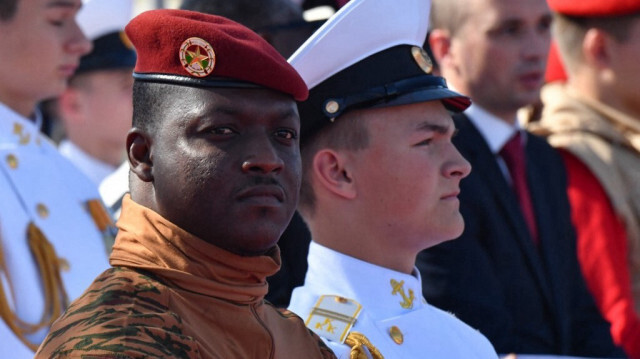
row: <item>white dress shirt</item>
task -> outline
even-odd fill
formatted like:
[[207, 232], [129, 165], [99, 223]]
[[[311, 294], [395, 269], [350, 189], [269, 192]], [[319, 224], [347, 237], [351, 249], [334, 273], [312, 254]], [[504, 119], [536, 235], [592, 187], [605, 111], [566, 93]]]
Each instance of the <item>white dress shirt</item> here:
[[514, 125], [509, 124], [478, 106], [473, 103], [465, 112], [465, 114], [478, 130], [484, 138], [492, 153], [496, 156], [496, 160], [506, 180], [511, 184], [511, 177], [505, 162], [499, 154], [502, 148], [515, 133], [517, 131], [521, 131], [522, 139], [523, 143], [526, 144], [527, 137], [527, 133], [516, 120]]

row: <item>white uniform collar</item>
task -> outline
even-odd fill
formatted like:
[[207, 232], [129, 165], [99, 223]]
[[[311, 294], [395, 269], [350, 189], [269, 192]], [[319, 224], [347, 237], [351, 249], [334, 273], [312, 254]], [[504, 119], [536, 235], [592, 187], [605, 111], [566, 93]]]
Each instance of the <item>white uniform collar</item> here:
[[41, 136], [39, 129], [36, 123], [16, 112], [6, 105], [0, 102], [0, 142], [4, 144], [9, 144], [13, 146], [18, 145], [26, 145], [35, 143]]
[[[423, 299], [421, 281], [418, 269], [414, 268], [413, 275], [402, 273], [366, 262], [343, 254], [312, 241], [309, 249], [308, 262], [309, 266], [305, 281], [312, 284], [315, 292], [329, 295], [335, 294], [349, 298], [356, 298], [371, 317], [381, 319], [404, 314], [413, 310], [422, 308], [427, 302]], [[395, 293], [392, 280], [396, 288]]]
[[500, 119], [474, 103], [464, 112], [476, 127], [484, 138], [488, 145], [492, 153], [497, 154], [508, 140], [512, 137], [515, 131], [519, 131], [522, 129], [518, 121], [515, 122], [515, 125], [511, 125]]
[[68, 140], [62, 140], [58, 148], [61, 154], [68, 159], [89, 178], [91, 179], [93, 183], [97, 186], [110, 174], [114, 172], [117, 169], [113, 166], [97, 159], [88, 154], [75, 144]]

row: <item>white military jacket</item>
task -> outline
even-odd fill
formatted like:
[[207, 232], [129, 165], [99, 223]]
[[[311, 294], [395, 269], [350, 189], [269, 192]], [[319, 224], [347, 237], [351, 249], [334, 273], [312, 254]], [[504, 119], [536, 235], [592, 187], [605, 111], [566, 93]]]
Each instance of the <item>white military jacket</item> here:
[[68, 140], [62, 140], [57, 148], [61, 155], [68, 159], [72, 163], [87, 177], [93, 182], [97, 188], [105, 178], [116, 170], [116, 167], [102, 161], [88, 154], [74, 143]]
[[[309, 266], [304, 285], [294, 290], [289, 308], [303, 319], [309, 328], [322, 337], [339, 358], [350, 358], [350, 346], [340, 343], [352, 332], [362, 333], [385, 358], [497, 358], [497, 354], [488, 340], [481, 334], [450, 314], [428, 304], [422, 295], [420, 274], [416, 268], [411, 276], [356, 259], [322, 246], [312, 241], [309, 248], [308, 261]], [[349, 328], [349, 321], [354, 324]]]
[[[41, 277], [29, 247], [27, 229], [30, 223], [38, 227], [54, 248], [58, 257], [63, 263], [61, 274], [63, 284], [70, 301], [78, 297], [101, 272], [108, 268], [108, 254], [113, 234], [112, 222], [101, 201], [96, 186], [67, 160], [59, 154], [54, 144], [45, 136], [41, 134], [35, 124], [0, 103], [0, 244], [7, 271], [0, 270], [0, 278], [11, 309], [21, 320], [34, 324], [39, 322], [45, 307]], [[19, 358], [24, 347], [18, 348], [18, 341], [4, 322], [0, 327], [0, 358]], [[29, 337], [33, 342], [40, 342], [46, 334], [46, 329]]]
[[119, 218], [121, 211], [122, 201], [126, 193], [129, 193], [129, 178], [130, 166], [128, 160], [126, 160], [113, 172], [104, 179], [100, 184], [98, 188], [103, 201], [112, 212], [115, 218]]

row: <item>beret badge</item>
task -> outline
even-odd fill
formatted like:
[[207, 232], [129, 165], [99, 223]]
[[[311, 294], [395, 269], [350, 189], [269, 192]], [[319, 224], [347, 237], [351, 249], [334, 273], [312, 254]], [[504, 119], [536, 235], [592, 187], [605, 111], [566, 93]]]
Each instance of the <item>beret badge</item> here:
[[191, 37], [183, 42], [180, 47], [179, 52], [180, 61], [184, 69], [191, 75], [197, 77], [204, 77], [210, 74], [214, 70], [216, 59], [215, 53], [211, 45], [206, 41], [197, 37]]

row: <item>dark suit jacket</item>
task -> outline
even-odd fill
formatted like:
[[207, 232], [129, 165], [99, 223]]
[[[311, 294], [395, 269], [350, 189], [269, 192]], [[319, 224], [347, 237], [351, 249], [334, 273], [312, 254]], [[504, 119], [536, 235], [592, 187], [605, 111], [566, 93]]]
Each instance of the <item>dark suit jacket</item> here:
[[443, 243], [420, 253], [417, 263], [422, 275], [424, 296], [433, 305], [452, 312], [459, 318], [482, 332], [492, 343], [498, 353], [539, 353], [586, 356], [623, 357], [623, 353], [612, 343], [608, 323], [602, 318], [585, 286], [577, 260], [575, 238], [566, 191], [566, 178], [561, 158], [544, 140], [533, 135], [528, 135], [526, 148], [528, 181], [537, 220], [540, 242], [538, 248], [533, 242], [515, 196], [483, 137], [465, 115], [458, 115], [453, 118], [460, 133], [453, 140], [461, 153], [472, 165], [472, 172], [461, 184], [461, 212], [465, 220], [465, 230], [460, 238]]

